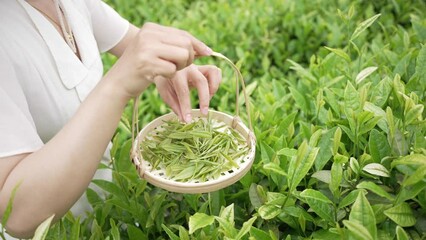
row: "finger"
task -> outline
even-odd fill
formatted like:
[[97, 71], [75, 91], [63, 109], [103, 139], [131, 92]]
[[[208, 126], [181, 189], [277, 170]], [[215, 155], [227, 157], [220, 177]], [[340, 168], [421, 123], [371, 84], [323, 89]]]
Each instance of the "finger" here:
[[176, 69], [177, 71], [182, 69], [188, 66], [188, 62], [190, 58], [190, 53], [187, 49], [171, 45], [163, 44], [157, 44], [151, 48], [156, 54], [158, 58], [174, 63], [176, 65]]
[[179, 101], [180, 111], [183, 117], [184, 121], [188, 123], [192, 121], [191, 110], [190, 93], [186, 75], [185, 77], [185, 74], [179, 74], [178, 72], [173, 80], [173, 84], [175, 87], [176, 94]]
[[209, 85], [206, 77], [199, 71], [197, 67], [193, 66], [195, 67], [190, 67], [190, 69], [188, 73], [188, 77], [192, 83], [197, 89], [198, 93], [200, 108], [202, 114], [207, 115], [208, 113], [209, 102], [210, 98], [209, 89]]
[[156, 77], [160, 76], [168, 79], [173, 77], [176, 74], [177, 68], [175, 64], [169, 61], [161, 59], [162, 58], [157, 58], [153, 64], [152, 72], [146, 75], [148, 75], [149, 76], [145, 76], [148, 80], [152, 82], [154, 81]]
[[171, 35], [164, 34], [166, 35], [162, 37], [161, 42], [165, 44], [172, 45], [183, 48], [188, 50], [189, 54], [189, 56], [186, 67], [192, 64], [194, 60], [195, 56], [195, 52], [192, 46], [192, 44], [190, 40], [186, 37], [180, 36], [180, 35], [172, 37], [169, 36]]
[[208, 82], [208, 83], [210, 98], [214, 97], [213, 96], [217, 91], [222, 80], [222, 76], [221, 69], [215, 66], [211, 65], [205, 65], [203, 66], [197, 66], [200, 72], [207, 78]]
[[182, 114], [180, 110], [179, 102], [176, 93], [173, 88], [170, 87], [169, 79], [159, 76], [155, 78], [155, 83], [158, 91], [160, 95], [163, 100], [173, 111], [179, 118], [180, 121], [183, 121]]
[[207, 56], [211, 55], [213, 51], [205, 44], [186, 31], [171, 27], [159, 25], [159, 24], [152, 23], [148, 23], [143, 26], [145, 27], [145, 25], [150, 29], [154, 29], [165, 32], [171, 34], [176, 34], [184, 36], [190, 39], [192, 46], [196, 53], [196, 55], [203, 56]]

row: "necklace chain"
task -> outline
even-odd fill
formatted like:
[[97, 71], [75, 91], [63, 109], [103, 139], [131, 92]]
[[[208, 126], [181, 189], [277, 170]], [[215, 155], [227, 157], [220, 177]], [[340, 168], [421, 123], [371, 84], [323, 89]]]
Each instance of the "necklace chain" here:
[[58, 17], [59, 21], [59, 24], [47, 14], [38, 8], [34, 6], [33, 7], [39, 11], [42, 14], [51, 22], [58, 26], [62, 33], [67, 44], [76, 55], [77, 53], [77, 49], [74, 36], [70, 25], [67, 21], [68, 31], [65, 26], [65, 22], [63, 16], [64, 15], [66, 19], [69, 19], [65, 11], [63, 11], [63, 7], [60, 4], [58, 0], [53, 0]]

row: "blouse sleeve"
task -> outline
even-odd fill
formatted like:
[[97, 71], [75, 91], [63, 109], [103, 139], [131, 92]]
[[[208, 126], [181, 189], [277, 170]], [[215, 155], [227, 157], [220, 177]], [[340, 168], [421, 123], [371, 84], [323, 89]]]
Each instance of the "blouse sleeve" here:
[[86, 4], [90, 14], [93, 28], [94, 35], [98, 45], [100, 51], [105, 52], [117, 45], [127, 32], [129, 27], [129, 22], [118, 14], [115, 10], [101, 0], [86, 0]]
[[0, 47], [0, 157], [5, 157], [23, 153], [34, 152], [43, 146], [43, 143], [38, 134], [33, 120], [29, 110], [25, 96], [17, 78], [13, 67], [6, 55]]

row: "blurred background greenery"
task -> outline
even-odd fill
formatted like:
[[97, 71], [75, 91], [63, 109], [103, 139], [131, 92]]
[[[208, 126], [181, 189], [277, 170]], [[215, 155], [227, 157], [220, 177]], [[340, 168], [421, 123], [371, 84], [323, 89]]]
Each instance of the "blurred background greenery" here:
[[[400, 194], [402, 178], [414, 173], [414, 169], [406, 168], [402, 173], [390, 167], [390, 162], [379, 162], [392, 171], [389, 179], [375, 178], [367, 174], [358, 173], [351, 167], [358, 166], [358, 170], [375, 159], [376, 155], [371, 146], [374, 135], [391, 142], [383, 145], [382, 157], [394, 159], [413, 153], [426, 154], [424, 111], [416, 112], [417, 122], [407, 124], [403, 121], [410, 107], [426, 104], [426, 59], [425, 55], [426, 31], [426, 2], [422, 0], [355, 0], [220, 0], [214, 1], [192, 0], [107, 0], [105, 1], [137, 27], [148, 21], [184, 29], [200, 39], [216, 51], [222, 53], [239, 65], [247, 83], [257, 139], [256, 159], [252, 169], [241, 181], [223, 190], [210, 194], [191, 195], [170, 193], [154, 187], [139, 178], [130, 163], [129, 154], [131, 143], [130, 137], [131, 105], [127, 107], [114, 139], [113, 157], [114, 183], [97, 183], [112, 194], [105, 201], [88, 189], [88, 197], [95, 210], [79, 225], [78, 220], [69, 215], [51, 229], [48, 239], [66, 239], [69, 235], [87, 239], [169, 239], [174, 235], [164, 230], [170, 229], [182, 239], [186, 239], [183, 229], [188, 229], [188, 218], [198, 211], [216, 216], [222, 207], [234, 203], [236, 227], [240, 228], [251, 216], [259, 216], [259, 207], [268, 203], [255, 198], [256, 189], [265, 194], [287, 194], [287, 178], [263, 166], [272, 162], [286, 172], [291, 158], [279, 153], [283, 149], [296, 150], [303, 141], [309, 140], [309, 144], [316, 148], [319, 141], [324, 150], [320, 150], [321, 162], [317, 161], [300, 185], [300, 191], [306, 188], [316, 189], [330, 197], [336, 206], [361, 181], [372, 180], [392, 194]], [[276, 217], [269, 219], [258, 218], [254, 224], [256, 229], [244, 238], [262, 236], [266, 239], [312, 239], [328, 239], [348, 236], [342, 221], [348, 218], [352, 202], [339, 210], [339, 218], [334, 222], [326, 222], [318, 216], [309, 220], [283, 208]], [[388, 108], [392, 109], [396, 127], [401, 131], [398, 138], [404, 149], [393, 149], [393, 137], [377, 121], [364, 133], [352, 132], [353, 123], [363, 121], [347, 113], [349, 101], [346, 91], [350, 88], [363, 105], [367, 100], [377, 105], [376, 112], [382, 114]], [[336, 128], [343, 129], [338, 155], [351, 160], [355, 165], [341, 164], [347, 185], [340, 186], [339, 198], [310, 174], [322, 170], [330, 170], [333, 165], [330, 147]], [[211, 103], [211, 108], [233, 114], [235, 107], [235, 91], [232, 79], [233, 73], [226, 64], [213, 58], [197, 59], [200, 64], [216, 64], [222, 68], [224, 81]], [[403, 200], [412, 207], [419, 224], [406, 229], [412, 239], [424, 239], [425, 226], [426, 186]], [[139, 119], [141, 127], [156, 117], [170, 111], [160, 99], [154, 87], [150, 87], [142, 96]], [[368, 199], [375, 210], [377, 221], [379, 239], [392, 239], [396, 237], [396, 224], [383, 214], [387, 200], [376, 197]], [[222, 239], [224, 234], [216, 224], [195, 234], [191, 239]], [[360, 23], [377, 14], [381, 14], [377, 21], [355, 39], [351, 40], [352, 34]], [[374, 66], [378, 69], [360, 84], [356, 77], [364, 68]], [[309, 208], [305, 199], [292, 197], [294, 205], [305, 214]], [[106, 72], [116, 59], [105, 53], [103, 59]], [[324, 46], [340, 50], [333, 53]], [[193, 104], [196, 108], [197, 101], [194, 93]], [[401, 97], [400, 93], [406, 94], [406, 98]]]

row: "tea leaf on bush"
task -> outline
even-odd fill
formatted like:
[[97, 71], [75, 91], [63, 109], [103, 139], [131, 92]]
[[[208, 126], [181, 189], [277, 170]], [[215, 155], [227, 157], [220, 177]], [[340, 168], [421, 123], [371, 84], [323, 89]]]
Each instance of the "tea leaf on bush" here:
[[257, 209], [258, 208], [264, 203], [264, 202], [260, 195], [259, 197], [258, 189], [257, 185], [254, 183], [252, 183], [249, 190], [249, 196], [251, 204]]
[[356, 84], [360, 84], [361, 83], [370, 75], [378, 69], [378, 67], [368, 67], [364, 69], [357, 75], [355, 80]]
[[252, 225], [257, 218], [256, 216], [255, 216], [251, 218], [245, 222], [244, 222], [242, 227], [235, 238], [237, 240], [241, 239], [244, 235], [248, 233]]
[[232, 204], [224, 208], [220, 213], [220, 218], [221, 218], [227, 221], [233, 225], [234, 223], [234, 204]]
[[328, 221], [333, 222], [335, 219], [334, 209], [331, 200], [326, 197], [325, 195], [320, 192], [316, 190], [311, 189], [307, 189], [300, 193], [300, 196], [304, 198], [308, 204], [311, 209], [319, 216], [324, 219]]
[[381, 14], [378, 14], [360, 23], [355, 30], [350, 39], [352, 41], [354, 40], [363, 32], [376, 21], [377, 18], [380, 17]]
[[311, 175], [312, 178], [315, 178], [325, 183], [330, 184], [331, 180], [331, 171], [329, 170], [321, 170], [316, 172]]
[[416, 73], [419, 78], [419, 82], [426, 82], [426, 45], [423, 45], [417, 57], [416, 72]]
[[209, 225], [213, 224], [215, 218], [213, 217], [215, 216], [210, 216], [203, 213], [199, 213], [197, 212], [189, 218], [189, 234], [193, 234], [196, 230], [203, 228]]
[[360, 111], [361, 107], [361, 101], [359, 92], [355, 89], [353, 85], [348, 81], [347, 85], [344, 92], [344, 101], [345, 113], [348, 118], [352, 118], [352, 114], [357, 113]]
[[364, 166], [363, 170], [373, 175], [378, 176], [385, 177], [389, 177], [389, 172], [383, 165], [376, 163], [371, 163]]
[[377, 232], [376, 221], [374, 213], [368, 201], [363, 192], [359, 192], [358, 196], [355, 202], [352, 207], [349, 217], [350, 222], [356, 223], [361, 225], [365, 227], [369, 234], [374, 239], [376, 238]]
[[282, 176], [287, 176], [287, 174], [278, 164], [271, 162], [266, 164], [262, 167], [266, 170], [269, 170], [270, 171], [278, 174]]
[[361, 191], [357, 189], [352, 191], [341, 200], [338, 206], [339, 209], [343, 208], [352, 204], [353, 203], [354, 203], [358, 196]]
[[426, 166], [422, 166], [417, 169], [416, 170], [411, 176], [408, 176], [408, 177], [402, 184], [404, 187], [418, 183], [420, 181], [425, 180], [426, 176]]
[[[333, 152], [332, 153], [333, 149], [329, 146], [331, 146], [333, 141], [334, 146], [339, 143], [340, 143], [340, 140], [341, 139], [337, 139], [335, 135], [337, 127], [329, 130], [321, 136], [321, 140], [320, 140], [318, 145], [319, 149], [318, 155], [315, 161], [315, 169], [320, 170], [325, 166], [332, 156]], [[339, 141], [338, 143], [335, 142]], [[341, 129], [340, 132], [341, 134]], [[333, 136], [335, 137], [334, 139]]]
[[188, 232], [184, 227], [180, 226], [179, 227], [179, 236], [180, 240], [190, 240], [190, 236], [189, 238]]
[[426, 156], [422, 154], [412, 154], [399, 158], [399, 159], [392, 162], [391, 167], [393, 167], [397, 165], [415, 165], [426, 166]]
[[398, 226], [396, 228], [396, 232], [397, 240], [409, 240], [410, 238], [407, 233], [406, 233], [402, 227]]
[[360, 240], [373, 240], [376, 239], [372, 237], [370, 232], [368, 231], [366, 227], [359, 223], [355, 221], [351, 221], [345, 220], [343, 222], [344, 224], [348, 229], [354, 238]]
[[281, 213], [281, 208], [278, 207], [274, 205], [267, 204], [262, 206], [258, 209], [258, 211], [259, 215], [264, 219], [266, 220], [271, 219], [275, 217], [279, 214]]
[[391, 150], [387, 140], [386, 136], [375, 129], [372, 129], [370, 133], [369, 140], [369, 144], [370, 154], [372, 157], [375, 163], [379, 163], [383, 158], [390, 155], [391, 154]]
[[326, 49], [334, 53], [348, 62], [352, 61], [351, 60], [349, 56], [344, 50], [335, 48], [332, 48], [325, 46]]
[[[163, 224], [161, 225], [162, 227], [165, 231], [171, 240], [180, 240], [179, 236], [178, 236], [171, 231], [166, 225]], [[132, 237], [129, 239], [144, 239], [147, 237], [141, 234], [143, 233], [141, 231], [140, 234], [136, 233], [137, 234], [133, 233], [132, 236], [135, 237], [140, 236], [144, 238], [132, 238]], [[140, 230], [136, 228], [136, 229], [140, 231]], [[134, 228], [133, 225], [132, 227]], [[129, 235], [130, 237], [130, 232]], [[132, 231], [134, 231], [133, 229]]]
[[382, 197], [386, 198], [391, 201], [395, 200], [394, 199], [391, 195], [382, 188], [374, 183], [375, 182], [368, 181], [364, 181], [360, 183], [356, 186], [356, 187], [360, 189], [366, 189]]
[[54, 213], [53, 215], [48, 218], [41, 223], [37, 228], [34, 234], [33, 240], [44, 240], [46, 237], [49, 230], [49, 227], [55, 215]]
[[332, 164], [331, 173], [331, 181], [329, 185], [329, 188], [335, 197], [337, 197], [340, 195], [339, 188], [342, 181], [343, 172], [342, 165], [341, 163], [335, 162]]
[[397, 224], [403, 227], [408, 227], [412, 226], [416, 223], [416, 219], [413, 214], [412, 211], [411, 207], [405, 202], [388, 209], [383, 212], [387, 216]]
[[319, 151], [319, 148], [313, 148], [311, 149], [308, 145], [306, 141], [304, 141], [299, 148], [297, 156], [293, 157], [291, 161], [289, 166], [288, 171], [291, 175], [289, 177], [289, 193], [293, 192], [298, 185], [308, 172], [312, 166], [314, 162]]
[[255, 227], [251, 227], [250, 230], [250, 235], [256, 239], [268, 240], [272, 240], [272, 239], [269, 234], [264, 231], [259, 229]]

